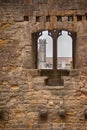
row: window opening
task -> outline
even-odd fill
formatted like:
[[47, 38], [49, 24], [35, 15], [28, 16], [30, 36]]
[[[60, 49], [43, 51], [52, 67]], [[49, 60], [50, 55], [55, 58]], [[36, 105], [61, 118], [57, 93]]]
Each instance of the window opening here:
[[62, 22], [62, 17], [60, 16], [55, 16], [57, 17], [57, 21], [60, 22]]
[[29, 17], [28, 16], [24, 16], [24, 21], [29, 21]]
[[81, 15], [77, 15], [77, 21], [82, 21], [82, 16]]
[[45, 31], [41, 31], [33, 34], [33, 41], [34, 45], [33, 43], [34, 48], [33, 46], [34, 60], [33, 59], [35, 68], [40, 69], [55, 69], [53, 70], [60, 69], [70, 69], [75, 68], [75, 63], [76, 47], [76, 43], [75, 45], [76, 39], [76, 34], [75, 32], [71, 32], [63, 30], [62, 31], [56, 30], [49, 30]]
[[73, 21], [73, 16], [68, 16], [68, 21]]
[[36, 16], [36, 22], [40, 22], [40, 16]]
[[87, 13], [86, 15], [86, 21], [87, 19]]
[[57, 42], [57, 69], [71, 69], [72, 67], [72, 39], [70, 35], [72, 33], [70, 33], [66, 31], [62, 31], [62, 34], [58, 37]]
[[53, 67], [53, 51], [52, 53], [53, 49], [53, 43], [52, 38], [48, 35], [48, 31], [43, 31], [41, 36], [39, 37], [37, 43], [38, 41], [37, 50], [38, 55], [37, 59], [37, 63], [38, 69], [52, 69]]
[[46, 16], [46, 22], [50, 22], [50, 16]]

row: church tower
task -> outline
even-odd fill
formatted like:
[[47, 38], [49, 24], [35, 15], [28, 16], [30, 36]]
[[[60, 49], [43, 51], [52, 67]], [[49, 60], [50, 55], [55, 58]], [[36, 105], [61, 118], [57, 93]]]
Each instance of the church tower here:
[[39, 39], [38, 46], [38, 68], [40, 69], [44, 69], [46, 66], [46, 39]]

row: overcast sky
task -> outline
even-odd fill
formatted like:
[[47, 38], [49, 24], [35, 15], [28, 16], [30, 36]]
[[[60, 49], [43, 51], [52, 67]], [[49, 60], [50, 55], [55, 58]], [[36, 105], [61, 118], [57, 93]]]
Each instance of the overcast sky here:
[[[72, 57], [72, 39], [68, 34], [67, 36], [67, 31], [62, 31], [62, 35], [57, 39], [57, 56], [60, 57]], [[52, 57], [53, 53], [53, 48], [52, 50], [53, 46], [52, 44], [53, 42], [52, 38], [48, 35], [48, 31], [43, 31], [42, 36], [41, 35], [39, 39], [46, 39], [47, 44], [46, 45], [46, 57]]]

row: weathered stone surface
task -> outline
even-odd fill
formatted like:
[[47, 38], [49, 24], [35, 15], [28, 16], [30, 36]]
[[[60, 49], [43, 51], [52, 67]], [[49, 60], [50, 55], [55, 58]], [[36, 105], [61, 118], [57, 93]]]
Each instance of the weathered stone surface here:
[[[87, 0], [28, 0], [0, 0], [0, 110], [0, 130], [87, 130], [87, 122], [85, 121], [84, 112], [87, 108]], [[62, 70], [55, 74], [55, 70], [51, 71], [49, 70], [45, 72], [45, 77], [41, 75], [42, 71], [35, 68], [36, 61], [33, 61], [36, 57], [35, 51], [33, 46], [35, 45], [37, 40], [33, 34], [37, 32], [44, 30], [67, 30], [73, 33], [74, 31], [76, 34], [76, 40], [75, 47], [76, 45], [75, 60], [75, 69], [68, 71], [65, 75]], [[45, 108], [49, 111], [48, 118], [44, 121], [40, 120], [38, 116], [38, 106], [42, 106], [41, 111]], [[58, 110], [61, 106], [65, 106], [67, 112], [66, 117], [63, 121], [58, 115]], [[50, 75], [52, 80], [51, 81], [53, 86], [47, 86], [48, 75]], [[56, 79], [58, 81], [62, 80], [63, 81], [61, 86], [54, 86]], [[61, 16], [61, 21], [58, 21], [58, 16]], [[73, 17], [71, 21], [69, 21], [69, 16]], [[50, 20], [47, 20], [47, 16], [49, 16]], [[40, 17], [39, 21], [35, 18]], [[25, 17], [29, 19], [25, 21]], [[45, 109], [42, 113], [46, 113]], [[3, 117], [2, 114], [2, 108], [3, 110]]]
[[61, 108], [58, 109], [58, 115], [61, 117], [59, 118], [63, 118], [62, 119], [66, 117], [66, 109], [61, 107]]

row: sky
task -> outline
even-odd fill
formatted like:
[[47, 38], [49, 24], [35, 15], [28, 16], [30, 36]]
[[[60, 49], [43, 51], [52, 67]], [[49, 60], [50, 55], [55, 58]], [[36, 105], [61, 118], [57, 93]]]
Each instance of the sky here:
[[[62, 35], [58, 37], [60, 38], [57, 39], [57, 57], [72, 57], [72, 39], [67, 33], [69, 32], [65, 31], [62, 31]], [[46, 45], [46, 57], [52, 57], [53, 53], [53, 39], [48, 35], [48, 31], [43, 31], [42, 34], [43, 35], [38, 38], [41, 39], [46, 39], [47, 44]]]

